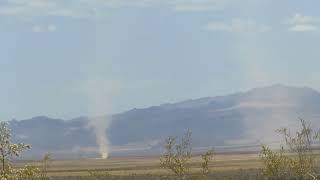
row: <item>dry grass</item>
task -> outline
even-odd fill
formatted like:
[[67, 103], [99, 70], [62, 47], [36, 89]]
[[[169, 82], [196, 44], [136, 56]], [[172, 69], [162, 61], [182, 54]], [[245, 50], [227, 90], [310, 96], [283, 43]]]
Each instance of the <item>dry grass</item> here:
[[[138, 175], [161, 175], [170, 173], [167, 170], [160, 168], [160, 164], [159, 157], [116, 157], [104, 160], [102, 159], [90, 159], [68, 160], [53, 160], [50, 164], [48, 171], [48, 176], [85, 176], [89, 175], [89, 171], [108, 171], [110, 174], [115, 175], [123, 176], [135, 174]], [[209, 163], [210, 171], [215, 172], [222, 172], [254, 169], [258, 169], [262, 167], [258, 154], [219, 154], [214, 156], [214, 160]], [[201, 157], [197, 156], [196, 157], [192, 157], [191, 162], [189, 165], [191, 168], [191, 172], [196, 173], [201, 172]], [[15, 163], [15, 167], [21, 167], [27, 163], [37, 166], [41, 166], [41, 163], [37, 161], [20, 161]]]

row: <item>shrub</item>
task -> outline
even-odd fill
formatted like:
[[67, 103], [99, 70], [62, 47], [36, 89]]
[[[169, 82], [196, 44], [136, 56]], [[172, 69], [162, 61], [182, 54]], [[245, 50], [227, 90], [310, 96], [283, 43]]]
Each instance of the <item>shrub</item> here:
[[268, 147], [264, 145], [262, 145], [262, 148], [260, 156], [262, 161], [264, 165], [263, 174], [267, 179], [273, 180], [284, 179], [288, 177], [287, 170], [288, 159], [287, 156], [284, 155], [284, 149], [285, 148], [281, 147], [279, 152], [275, 152], [273, 151]]
[[28, 165], [23, 168], [15, 169], [12, 168], [11, 161], [14, 157], [18, 157], [24, 150], [31, 148], [31, 146], [26, 144], [22, 143], [15, 144], [11, 142], [11, 131], [8, 127], [8, 123], [4, 122], [0, 122], [0, 159], [2, 167], [1, 169], [1, 173], [0, 175], [1, 179], [14, 180], [31, 180], [39, 178], [39, 169], [33, 166], [28, 166]]
[[106, 171], [98, 172], [100, 171], [88, 171], [90, 175], [88, 176], [94, 179], [111, 179], [112, 177], [110, 173]]
[[317, 136], [313, 136], [313, 132], [309, 125], [302, 119], [300, 119], [301, 125], [301, 129], [293, 134], [287, 129], [285, 128], [276, 131], [284, 137], [286, 148], [286, 154], [283, 146], [278, 154], [266, 146], [262, 146], [261, 157], [264, 164], [264, 175], [269, 179], [286, 179], [290, 178], [302, 180], [312, 179], [316, 179], [314, 167], [314, 156], [312, 148], [312, 144]]
[[181, 142], [177, 142], [177, 138], [175, 137], [169, 137], [165, 142], [165, 152], [160, 159], [161, 167], [166, 168], [172, 171], [178, 178], [179, 179], [186, 179], [187, 175], [188, 173], [189, 175], [189, 169], [187, 166], [187, 164], [191, 157], [192, 148], [191, 145], [191, 134], [192, 134], [190, 130], [188, 130], [184, 135], [180, 141]]
[[40, 174], [40, 178], [43, 180], [47, 180], [52, 179], [48, 176], [47, 172], [50, 164], [51, 159], [51, 155], [50, 153], [46, 153], [43, 158], [42, 161], [41, 169]]
[[209, 160], [210, 162], [213, 158], [214, 154], [214, 150], [212, 149], [209, 150], [205, 153], [202, 155], [201, 156], [201, 157], [203, 161], [201, 165], [203, 173], [204, 174], [210, 173], [209, 172]]

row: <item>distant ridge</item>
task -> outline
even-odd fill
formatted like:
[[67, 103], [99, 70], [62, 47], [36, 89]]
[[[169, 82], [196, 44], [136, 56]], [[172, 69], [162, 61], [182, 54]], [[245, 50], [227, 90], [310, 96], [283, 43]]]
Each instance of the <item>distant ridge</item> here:
[[[191, 129], [193, 133], [193, 143], [195, 147], [205, 147], [217, 145], [221, 146], [225, 146], [237, 144], [247, 144], [261, 142], [272, 142], [276, 140], [276, 136], [274, 130], [281, 127], [295, 127], [298, 122], [298, 116], [305, 119], [316, 127], [320, 127], [320, 93], [312, 88], [287, 86], [279, 84], [253, 89], [247, 91], [224, 96], [208, 97], [184, 101], [176, 103], [170, 103], [154, 106], [148, 108], [136, 109], [113, 115], [111, 124], [108, 131], [108, 136], [113, 146], [113, 154], [121, 153], [140, 152], [150, 152], [159, 150], [160, 142], [166, 137], [170, 135], [180, 135], [187, 129]], [[70, 120], [54, 119], [44, 116], [39, 116], [33, 118], [20, 121], [12, 120], [10, 123], [16, 141], [21, 141], [33, 144], [33, 149], [29, 153], [30, 157], [40, 153], [53, 152], [58, 156], [79, 157], [95, 153], [96, 149], [96, 145], [94, 135], [92, 130], [88, 125], [89, 117], [81, 117]]]

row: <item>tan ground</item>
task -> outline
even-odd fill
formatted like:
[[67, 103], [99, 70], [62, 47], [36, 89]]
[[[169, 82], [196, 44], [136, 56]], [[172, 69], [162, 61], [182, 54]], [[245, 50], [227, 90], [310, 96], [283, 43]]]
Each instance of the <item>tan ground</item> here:
[[[52, 160], [50, 163], [50, 167], [48, 170], [50, 176], [84, 176], [89, 175], [88, 171], [107, 171], [114, 175], [121, 175], [144, 174], [165, 174], [169, 172], [159, 167], [159, 163], [160, 165], [159, 157], [112, 157], [106, 160], [100, 159], [91, 159], [69, 160]], [[210, 163], [210, 167], [212, 171], [229, 171], [243, 169], [253, 169], [260, 168], [261, 164], [258, 154], [223, 154], [219, 155], [215, 155], [214, 160]], [[191, 167], [191, 171], [195, 172], [200, 171], [200, 164], [201, 160], [199, 156], [193, 157], [190, 165]], [[20, 161], [14, 165], [18, 167], [23, 166], [27, 163], [37, 166], [41, 166], [41, 163], [36, 161]]]

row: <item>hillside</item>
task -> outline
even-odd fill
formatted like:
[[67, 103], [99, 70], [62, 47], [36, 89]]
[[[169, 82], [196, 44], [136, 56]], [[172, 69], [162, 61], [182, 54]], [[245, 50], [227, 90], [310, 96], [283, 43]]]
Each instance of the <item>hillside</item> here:
[[[320, 93], [310, 88], [304, 87], [292, 87], [280, 85], [253, 89], [249, 91], [224, 96], [214, 97], [210, 97], [157, 106], [141, 109], [135, 109], [112, 116], [112, 121], [107, 132], [109, 140], [111, 141], [113, 153], [144, 152], [155, 151], [159, 149], [159, 142], [169, 135], [180, 135], [187, 129], [191, 129], [193, 133], [193, 143], [195, 147], [242, 145], [247, 145], [262, 142], [272, 142], [276, 140], [274, 130], [280, 127], [293, 127], [298, 124], [298, 118], [300, 117], [305, 119], [316, 127], [319, 127], [320, 123], [316, 120], [320, 117]], [[96, 151], [96, 142], [92, 127], [89, 126], [90, 118], [86, 117], [81, 117], [70, 120], [53, 119], [45, 116], [40, 116], [35, 118], [18, 121], [14, 120], [9, 122], [13, 131], [15, 140], [33, 144], [33, 150], [29, 152], [30, 157], [37, 153], [52, 152], [58, 156], [66, 155], [76, 157], [86, 156], [92, 154]]]

